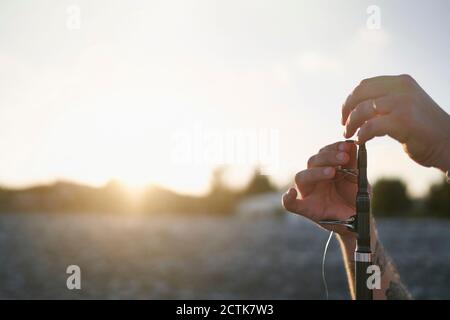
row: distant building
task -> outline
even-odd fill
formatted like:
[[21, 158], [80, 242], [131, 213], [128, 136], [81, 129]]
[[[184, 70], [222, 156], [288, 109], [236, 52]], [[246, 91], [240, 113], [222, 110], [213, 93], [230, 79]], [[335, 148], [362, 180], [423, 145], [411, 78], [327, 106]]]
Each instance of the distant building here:
[[236, 211], [237, 214], [244, 217], [258, 217], [279, 216], [285, 214], [285, 210], [282, 206], [281, 201], [282, 194], [278, 192], [269, 192], [265, 193], [259, 194], [247, 197], [240, 202], [237, 206]]

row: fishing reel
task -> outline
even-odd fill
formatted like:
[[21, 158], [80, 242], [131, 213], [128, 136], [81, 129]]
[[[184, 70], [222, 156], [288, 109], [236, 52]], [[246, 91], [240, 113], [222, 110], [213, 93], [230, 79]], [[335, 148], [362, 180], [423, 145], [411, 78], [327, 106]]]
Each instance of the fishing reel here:
[[328, 225], [343, 226], [347, 228], [350, 231], [357, 233], [356, 227], [357, 225], [356, 221], [357, 217], [355, 214], [348, 219], [344, 220], [321, 220], [320, 219], [319, 224], [324, 225]]

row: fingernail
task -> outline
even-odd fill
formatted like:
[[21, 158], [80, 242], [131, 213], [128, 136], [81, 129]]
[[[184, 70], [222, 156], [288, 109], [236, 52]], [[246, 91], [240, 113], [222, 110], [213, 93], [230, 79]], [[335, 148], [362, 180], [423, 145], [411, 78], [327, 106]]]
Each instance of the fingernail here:
[[294, 191], [296, 191], [292, 188], [290, 188], [286, 191], [285, 195], [289, 197], [290, 198], [294, 195]]
[[342, 161], [345, 159], [346, 155], [344, 152], [339, 152], [336, 156], [337, 160]]
[[358, 144], [360, 144], [361, 140], [359, 135], [359, 131], [356, 137], [355, 143]]
[[324, 175], [325, 175], [327, 176], [332, 174], [333, 169], [330, 167], [328, 167], [323, 170]]

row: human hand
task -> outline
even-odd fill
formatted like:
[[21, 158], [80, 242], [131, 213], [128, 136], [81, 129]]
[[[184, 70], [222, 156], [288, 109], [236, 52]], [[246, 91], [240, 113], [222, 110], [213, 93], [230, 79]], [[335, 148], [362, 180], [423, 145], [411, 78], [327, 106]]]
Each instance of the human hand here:
[[[290, 188], [284, 195], [282, 201], [284, 206], [287, 210], [301, 215], [317, 223], [321, 220], [346, 220], [355, 214], [355, 201], [357, 190], [357, 182], [356, 178], [350, 175], [336, 171], [336, 166], [342, 166], [342, 168], [355, 169], [357, 165], [356, 154], [356, 145], [352, 142], [338, 142], [321, 148], [318, 154], [311, 157], [308, 161], [307, 169], [296, 174], [295, 179], [296, 188]], [[323, 225], [326, 229], [335, 231], [341, 235], [350, 236], [354, 236], [354, 233], [341, 226]], [[296, 198], [299, 190], [300, 198]]]
[[377, 136], [388, 135], [401, 143], [405, 151], [411, 159], [426, 167], [434, 167], [446, 172], [450, 166], [450, 116], [435, 103], [432, 99], [417, 83], [411, 76], [405, 75], [397, 76], [383, 76], [363, 80], [348, 97], [342, 108], [342, 123], [345, 127], [344, 136], [348, 138], [352, 137], [359, 128], [357, 136], [357, 143], [363, 143]]

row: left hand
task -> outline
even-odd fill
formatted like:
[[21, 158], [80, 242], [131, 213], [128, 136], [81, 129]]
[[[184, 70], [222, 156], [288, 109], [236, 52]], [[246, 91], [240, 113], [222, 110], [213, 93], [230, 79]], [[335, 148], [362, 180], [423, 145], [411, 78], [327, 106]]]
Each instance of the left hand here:
[[[355, 214], [355, 201], [357, 190], [357, 182], [356, 178], [347, 174], [336, 172], [336, 167], [341, 166], [344, 168], [355, 169], [357, 164], [356, 155], [356, 145], [352, 142], [338, 142], [321, 148], [318, 154], [312, 156], [308, 162], [308, 168], [296, 174], [295, 179], [296, 188], [290, 188], [284, 195], [282, 201], [284, 206], [287, 210], [301, 215], [317, 223], [321, 220], [346, 220]], [[354, 235], [348, 229], [342, 226], [335, 226], [323, 225], [326, 229], [335, 231], [342, 235]], [[296, 198], [299, 190], [300, 198]]]

